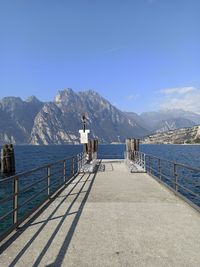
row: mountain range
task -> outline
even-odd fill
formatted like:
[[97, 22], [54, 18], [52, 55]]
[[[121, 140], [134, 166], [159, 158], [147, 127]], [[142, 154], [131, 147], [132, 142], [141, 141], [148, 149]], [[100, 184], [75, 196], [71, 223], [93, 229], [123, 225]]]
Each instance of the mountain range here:
[[200, 124], [200, 115], [198, 114], [181, 110], [170, 110], [155, 112], [147, 112], [140, 115], [133, 112], [125, 112], [118, 109], [104, 98], [94, 91], [90, 90], [77, 93], [68, 88], [57, 93], [54, 99], [50, 102], [42, 102], [34, 96], [30, 97], [25, 101], [18, 97], [6, 97], [0, 100], [0, 144], [10, 143], [17, 144], [32, 144], [37, 145], [60, 144], [79, 143], [79, 137], [78, 130], [82, 128], [82, 124], [81, 117], [84, 112], [87, 117], [87, 126], [91, 132], [90, 137], [98, 138], [100, 142], [106, 143], [115, 142], [122, 142], [129, 137], [142, 137], [154, 133], [158, 133], [185, 127], [191, 127]]

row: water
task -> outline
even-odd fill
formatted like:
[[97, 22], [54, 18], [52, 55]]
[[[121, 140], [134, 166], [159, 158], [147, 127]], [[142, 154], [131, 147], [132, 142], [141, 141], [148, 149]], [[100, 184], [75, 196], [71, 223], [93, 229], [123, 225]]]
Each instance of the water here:
[[147, 154], [150, 154], [158, 157], [176, 162], [185, 164], [191, 166], [200, 168], [200, 145], [141, 145], [140, 148], [141, 151]]
[[[174, 180], [175, 182], [174, 171], [174, 164], [172, 162], [175, 162], [184, 164], [188, 166], [195, 167], [200, 169], [200, 145], [146, 145], [141, 147], [141, 151], [147, 154], [150, 154], [156, 156], [165, 160], [161, 160], [161, 171], [166, 175], [161, 175], [161, 179], [167, 184], [171, 187], [175, 189]], [[177, 181], [180, 186], [178, 188], [178, 192], [194, 203], [200, 207], [200, 171], [196, 170], [192, 170], [180, 165], [176, 165], [175, 170], [177, 174]], [[154, 169], [153, 174], [159, 178], [158, 167], [158, 159], [153, 159], [151, 163]], [[190, 190], [198, 195], [197, 197], [192, 193], [188, 192]], [[172, 161], [170, 162], [165, 161], [166, 159]]]
[[[69, 145], [57, 146], [53, 146], [15, 146], [16, 168], [16, 173], [20, 173], [26, 171], [66, 158], [69, 158], [83, 151], [83, 145]], [[162, 158], [181, 163], [191, 166], [200, 168], [200, 145], [141, 145], [140, 149], [142, 152]], [[39, 191], [46, 187], [47, 180], [46, 177], [47, 174], [46, 167], [20, 180], [19, 184], [20, 190], [22, 190], [33, 183], [44, 177], [44, 180], [38, 185], [33, 186], [22, 194], [19, 199], [19, 204], [23, 204], [28, 198], [30, 198]], [[178, 168], [177, 172], [181, 178], [179, 181], [182, 185], [186, 186], [196, 192], [200, 194], [200, 174], [198, 173]], [[100, 158], [124, 158], [125, 145], [122, 144], [118, 145], [99, 145], [98, 156]], [[34, 199], [31, 203], [26, 205], [20, 209], [19, 214], [20, 219], [28, 211], [30, 210], [41, 201], [45, 199], [47, 195], [47, 189], [44, 189], [38, 198]], [[51, 171], [56, 174], [52, 177], [53, 186], [51, 190], [56, 189], [63, 180], [61, 180], [62, 176], [63, 176], [61, 163], [58, 163]], [[13, 181], [0, 184], [0, 200], [13, 193]], [[0, 204], [0, 217], [7, 212], [12, 210], [13, 203], [11, 198], [7, 203]], [[0, 223], [0, 236], [12, 223], [12, 214], [2, 223]], [[169, 177], [173, 176], [172, 172], [173, 168], [172, 164], [163, 161], [161, 164], [164, 171]], [[200, 206], [200, 204], [194, 196], [185, 192], [183, 189], [178, 190], [190, 199], [195, 203]], [[171, 182], [163, 177], [164, 181], [171, 185]], [[156, 167], [157, 162], [153, 163]], [[70, 169], [68, 165], [66, 169]], [[67, 163], [71, 164], [70, 161]]]
[[[75, 155], [83, 151], [82, 145], [64, 145], [62, 146], [54, 145], [51, 146], [15, 146], [16, 169], [17, 173], [23, 172], [43, 165], [48, 164], [61, 159]], [[141, 145], [140, 150], [145, 153], [149, 154], [173, 161], [196, 167], [200, 167], [200, 145]], [[125, 149], [125, 145], [122, 144], [118, 145], [100, 145], [99, 147], [98, 154], [99, 158], [123, 158]]]
[[16, 172], [19, 173], [33, 169], [56, 161], [59, 160], [76, 155], [81, 152], [82, 152], [82, 146], [80, 145], [66, 145], [60, 146], [52, 145], [50, 146], [15, 146], [16, 169]]

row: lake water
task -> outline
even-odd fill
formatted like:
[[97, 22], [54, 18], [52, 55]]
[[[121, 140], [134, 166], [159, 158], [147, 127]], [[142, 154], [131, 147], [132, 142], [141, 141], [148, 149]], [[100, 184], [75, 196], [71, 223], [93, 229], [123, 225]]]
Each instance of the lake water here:
[[[61, 146], [55, 145], [53, 146], [15, 146], [16, 169], [16, 173], [20, 173], [66, 158], [76, 155], [84, 150], [82, 145], [65, 145]], [[165, 159], [181, 163], [191, 166], [200, 168], [200, 145], [141, 145], [139, 151]], [[197, 193], [200, 193], [200, 173], [193, 173], [186, 170], [179, 169], [178, 173], [180, 177], [179, 182], [183, 185], [191, 189]], [[124, 158], [125, 145], [121, 144], [119, 145], [99, 145], [98, 158]], [[19, 185], [21, 189], [25, 188], [42, 177], [46, 177], [46, 169], [44, 169], [35, 173], [35, 174], [20, 180]], [[38, 185], [31, 188], [23, 194], [20, 195], [19, 204], [24, 202], [36, 193], [37, 193], [40, 188], [46, 187], [46, 179], [43, 181], [38, 190]], [[13, 192], [13, 183], [12, 181], [8, 183], [0, 183], [0, 201]], [[26, 206], [22, 208], [19, 213], [19, 217], [24, 215], [29, 210], [30, 210], [43, 199], [45, 199], [47, 195], [46, 191], [39, 197]], [[12, 198], [8, 203], [0, 204], [0, 217], [4, 215], [6, 211], [12, 210]], [[12, 223], [12, 215], [2, 223], [0, 223], [0, 236]], [[165, 162], [163, 162], [162, 168], [165, 173], [172, 177], [172, 167]], [[200, 206], [199, 200], [188, 194], [179, 190], [182, 193], [195, 203]], [[53, 182], [56, 182], [60, 178], [58, 175], [54, 175]], [[165, 181], [170, 185], [171, 185], [167, 180]]]
[[141, 145], [141, 151], [147, 154], [149, 154], [160, 157], [161, 158], [166, 159], [191, 166], [200, 168], [200, 145]]
[[[64, 145], [62, 146], [56, 145], [52, 146], [15, 146], [16, 168], [17, 173], [26, 171], [67, 157], [70, 157], [77, 154], [83, 150], [82, 145]], [[166, 159], [186, 164], [192, 166], [196, 167], [200, 167], [200, 145], [141, 145], [140, 149], [143, 153], [154, 155]], [[100, 158], [123, 158], [125, 149], [125, 145], [122, 144], [118, 145], [99, 145], [98, 156]]]

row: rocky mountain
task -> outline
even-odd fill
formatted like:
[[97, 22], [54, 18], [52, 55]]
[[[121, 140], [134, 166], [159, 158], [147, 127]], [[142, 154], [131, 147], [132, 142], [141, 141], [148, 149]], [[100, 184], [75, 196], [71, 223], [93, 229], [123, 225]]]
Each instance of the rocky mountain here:
[[142, 139], [142, 143], [147, 144], [187, 144], [200, 143], [200, 126], [194, 126], [194, 127], [178, 129], [172, 131], [168, 131], [163, 133], [159, 133], [151, 135]]
[[53, 102], [45, 104], [36, 117], [31, 134], [31, 144], [52, 144], [75, 143], [79, 141], [78, 130], [82, 127], [81, 122], [81, 117], [83, 113], [86, 113], [88, 118], [88, 126], [91, 132], [91, 136], [98, 139], [102, 142], [108, 142], [117, 141], [119, 136], [121, 141], [130, 136], [135, 136], [139, 137], [148, 133], [145, 129], [144, 129], [132, 119], [127, 117], [124, 113], [113, 106], [105, 99], [95, 92], [90, 90], [82, 92], [76, 93], [71, 89], [67, 89], [58, 92]]
[[24, 101], [17, 97], [7, 97], [0, 100], [0, 144], [8, 143], [19, 144], [60, 144], [75, 143], [79, 142], [79, 137], [78, 130], [82, 127], [81, 122], [82, 113], [86, 113], [88, 118], [88, 126], [91, 131], [91, 137], [98, 138], [101, 142], [122, 141], [126, 138], [131, 136], [138, 137], [146, 135], [148, 131], [139, 125], [134, 119], [129, 117], [124, 113], [112, 105], [105, 99], [92, 90], [76, 93], [71, 89], [67, 89], [58, 92], [53, 102], [43, 103], [33, 96]]
[[133, 120], [139, 125], [145, 129], [146, 131], [150, 133], [152, 130], [150, 126], [149, 127], [149, 122], [147, 125], [146, 121], [142, 118], [143, 117], [137, 114], [138, 113], [130, 112], [124, 112], [128, 118], [132, 119]]
[[35, 117], [43, 105], [40, 101], [35, 98], [31, 97], [27, 101], [23, 101], [17, 97], [4, 97], [0, 102], [0, 144], [12, 142], [13, 144], [17, 143], [21, 144], [29, 142], [30, 136], [34, 122]]
[[166, 110], [154, 112], [147, 112], [143, 113], [140, 115], [143, 121], [147, 126], [145, 127], [153, 133], [158, 132], [164, 132], [169, 130], [180, 129], [178, 128], [192, 127], [192, 126], [200, 124], [200, 115], [195, 113], [182, 110], [178, 109], [173, 109], [169, 110]]
[[170, 109], [166, 110], [160, 111], [162, 115], [163, 114], [169, 114], [167, 115], [173, 118], [184, 118], [189, 120], [193, 122], [197, 125], [200, 124], [200, 114], [195, 113], [193, 112], [187, 111], [180, 109], [171, 109], [169, 110]]
[[180, 129], [178, 128], [187, 127], [191, 127], [195, 125], [195, 123], [190, 120], [183, 118], [179, 117], [181, 118], [173, 118], [165, 120], [163, 120], [159, 122], [155, 125], [154, 130], [155, 133], [164, 132], [171, 130]]
[[6, 97], [0, 100], [0, 144], [8, 143], [19, 144], [32, 144], [36, 145], [79, 143], [79, 137], [78, 130], [82, 127], [81, 122], [82, 113], [86, 113], [88, 118], [87, 125], [91, 132], [90, 137], [98, 138], [102, 142], [122, 142], [129, 137], [142, 137], [154, 132], [163, 132], [185, 127], [190, 127], [196, 124], [200, 123], [200, 115], [190, 112], [186, 112], [182, 110], [172, 110], [156, 112], [150, 112], [139, 115], [133, 112], [123, 112], [112, 105], [104, 98], [94, 91], [90, 90], [76, 93], [71, 89], [59, 91], [52, 102], [44, 103], [33, 96], [24, 101], [18, 97]]
[[77, 133], [73, 133], [75, 132], [69, 130], [66, 125], [67, 125], [65, 116], [57, 105], [53, 103], [46, 103], [42, 108], [37, 115], [35, 119], [33, 127], [31, 132], [30, 143], [36, 145], [60, 144], [70, 143], [74, 143], [79, 140], [78, 139]]

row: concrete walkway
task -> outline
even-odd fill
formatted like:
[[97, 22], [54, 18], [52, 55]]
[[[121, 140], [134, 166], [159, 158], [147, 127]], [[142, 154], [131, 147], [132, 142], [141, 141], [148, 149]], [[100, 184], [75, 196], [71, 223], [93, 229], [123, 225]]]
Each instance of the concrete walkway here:
[[185, 203], [151, 178], [146, 174], [130, 174], [122, 162], [107, 162], [102, 164], [97, 174], [80, 174], [38, 218], [34, 221], [6, 248], [1, 249], [0, 267], [16, 266], [25, 267], [47, 266], [52, 267], [67, 266], [81, 267], [89, 266], [93, 267], [97, 266], [102, 267], [111, 266], [115, 267], [122, 266], [153, 266], [200, 267], [200, 214], [191, 208]]

